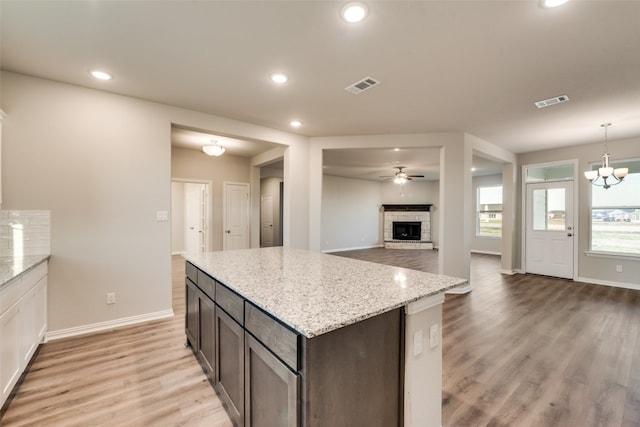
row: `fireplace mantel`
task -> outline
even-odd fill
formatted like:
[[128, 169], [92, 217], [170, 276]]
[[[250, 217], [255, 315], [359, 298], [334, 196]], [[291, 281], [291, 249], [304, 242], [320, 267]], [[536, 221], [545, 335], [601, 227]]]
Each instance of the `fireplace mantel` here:
[[432, 204], [383, 204], [382, 206], [384, 211], [387, 212], [395, 211], [402, 212], [429, 212]]

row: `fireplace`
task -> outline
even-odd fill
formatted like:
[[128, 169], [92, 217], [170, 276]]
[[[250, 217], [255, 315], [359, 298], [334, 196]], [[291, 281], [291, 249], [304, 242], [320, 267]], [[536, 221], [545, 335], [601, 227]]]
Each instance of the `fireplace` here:
[[392, 240], [421, 240], [421, 221], [394, 221], [392, 225], [393, 226], [392, 235]]
[[384, 247], [391, 249], [433, 249], [433, 243], [431, 239], [431, 204], [386, 205], [383, 205], [383, 219]]

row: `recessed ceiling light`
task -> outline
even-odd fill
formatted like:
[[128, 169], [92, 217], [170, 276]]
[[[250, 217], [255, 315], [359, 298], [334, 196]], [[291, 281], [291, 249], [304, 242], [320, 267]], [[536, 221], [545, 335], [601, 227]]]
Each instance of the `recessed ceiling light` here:
[[567, 3], [568, 0], [541, 0], [541, 5], [546, 8], [552, 8], [560, 6], [566, 3]]
[[350, 2], [343, 7], [341, 11], [341, 15], [346, 22], [353, 23], [357, 23], [362, 21], [367, 15], [368, 11], [367, 7], [364, 3], [358, 2]]
[[297, 128], [301, 126], [302, 124], [302, 122], [298, 120], [292, 120], [290, 123], [291, 126]]
[[276, 83], [282, 84], [287, 82], [288, 81], [288, 77], [285, 74], [281, 73], [273, 73], [271, 76], [271, 80]]
[[393, 152], [394, 151], [396, 152], [400, 151], [400, 148], [394, 148]]
[[109, 74], [103, 71], [97, 70], [91, 70], [90, 73], [92, 76], [98, 79], [103, 80], [110, 80], [113, 78], [112, 75]]
[[476, 169], [477, 168], [473, 167], [471, 169], [472, 172], [476, 171]]

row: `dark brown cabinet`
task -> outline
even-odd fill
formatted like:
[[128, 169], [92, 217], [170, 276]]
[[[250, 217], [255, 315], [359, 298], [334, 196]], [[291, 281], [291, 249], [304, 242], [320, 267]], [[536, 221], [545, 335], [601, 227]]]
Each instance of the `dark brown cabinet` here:
[[208, 297], [200, 292], [199, 303], [199, 342], [198, 355], [207, 375], [212, 383], [215, 376], [215, 359], [216, 353], [215, 324], [215, 318], [216, 308], [214, 302]]
[[245, 408], [246, 426], [255, 427], [299, 427], [299, 375], [293, 372], [263, 345], [248, 333], [245, 333]]
[[196, 352], [199, 347], [199, 294], [197, 286], [187, 277], [185, 281], [185, 302], [186, 306], [185, 327], [185, 331], [187, 342]]
[[244, 426], [244, 330], [242, 326], [218, 307], [216, 313], [217, 365], [216, 374], [217, 389], [222, 400], [228, 408], [228, 412], [234, 423], [238, 426]]

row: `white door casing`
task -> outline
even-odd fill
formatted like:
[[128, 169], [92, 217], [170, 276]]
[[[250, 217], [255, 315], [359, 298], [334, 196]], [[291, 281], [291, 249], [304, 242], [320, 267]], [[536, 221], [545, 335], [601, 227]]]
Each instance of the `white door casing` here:
[[273, 195], [269, 194], [261, 195], [261, 247], [270, 247], [274, 245], [274, 233], [273, 210]]
[[573, 200], [573, 181], [558, 181], [526, 184], [526, 218], [525, 271], [531, 273], [573, 279], [574, 273], [574, 247]]
[[223, 250], [245, 249], [250, 247], [250, 236], [249, 232], [250, 220], [250, 185], [247, 183], [240, 183], [224, 182], [224, 189], [223, 229]]

